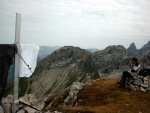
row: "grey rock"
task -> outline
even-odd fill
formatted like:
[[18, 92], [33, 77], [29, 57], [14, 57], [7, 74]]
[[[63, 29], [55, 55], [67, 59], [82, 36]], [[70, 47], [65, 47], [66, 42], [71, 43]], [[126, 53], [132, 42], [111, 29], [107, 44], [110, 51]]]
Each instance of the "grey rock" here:
[[25, 113], [25, 110], [21, 109], [23, 110], [20, 110], [16, 113]]
[[7, 104], [11, 104], [13, 101], [13, 95], [8, 95], [7, 97], [2, 99], [2, 105]]
[[140, 87], [140, 90], [144, 92], [146, 92], [146, 90], [142, 87]]
[[145, 84], [149, 84], [149, 82], [147, 81], [142, 82]]
[[4, 104], [3, 107], [4, 113], [11, 113], [11, 104]]
[[1, 105], [0, 107], [0, 113], [4, 113], [4, 111]]
[[18, 99], [21, 101], [23, 101], [23, 102], [28, 104], [34, 106], [37, 104], [37, 100], [33, 94], [29, 94], [24, 96]]
[[148, 81], [149, 77], [150, 76], [147, 76], [143, 78], [144, 81]]
[[79, 89], [80, 91], [83, 87], [83, 83], [77, 82], [73, 82], [72, 87], [71, 85], [70, 91], [68, 96], [64, 101], [65, 105], [70, 106], [68, 105], [75, 106], [77, 98], [77, 94], [79, 93]]
[[147, 77], [139, 76], [135, 76], [132, 82], [132, 79], [127, 79], [126, 83], [126, 87], [128, 87], [134, 90], [140, 90], [144, 92], [149, 92], [150, 90], [150, 81], [149, 83], [150, 79], [147, 75]]
[[91, 77], [87, 75], [86, 76], [84, 80], [85, 83], [87, 83], [91, 82]]
[[148, 84], [141, 84], [141, 87], [147, 88], [148, 86]]

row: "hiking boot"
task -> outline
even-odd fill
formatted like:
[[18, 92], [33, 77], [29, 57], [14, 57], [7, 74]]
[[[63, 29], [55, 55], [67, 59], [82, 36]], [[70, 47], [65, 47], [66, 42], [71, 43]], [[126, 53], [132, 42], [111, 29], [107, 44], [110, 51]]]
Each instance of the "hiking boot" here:
[[118, 85], [119, 88], [124, 88], [126, 87], [122, 85]]
[[125, 86], [124, 87], [120, 81], [118, 81], [117, 84], [119, 88], [124, 88]]

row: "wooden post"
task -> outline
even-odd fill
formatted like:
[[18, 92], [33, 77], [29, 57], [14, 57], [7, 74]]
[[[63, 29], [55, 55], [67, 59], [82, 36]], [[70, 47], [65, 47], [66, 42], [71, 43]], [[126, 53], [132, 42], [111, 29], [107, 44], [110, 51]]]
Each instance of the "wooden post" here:
[[[19, 104], [18, 101], [19, 103], [18, 98], [18, 91], [19, 77], [19, 67], [20, 59], [18, 55], [16, 53], [15, 55], [15, 63], [14, 70], [15, 68], [14, 72], [14, 76], [13, 91], [13, 98], [12, 109], [12, 113], [16, 113], [19, 109], [19, 105], [18, 107]], [[17, 46], [18, 47], [18, 51], [19, 51], [20, 41], [20, 36], [21, 22], [21, 14], [17, 13], [16, 14], [16, 19], [15, 34], [15, 43]]]

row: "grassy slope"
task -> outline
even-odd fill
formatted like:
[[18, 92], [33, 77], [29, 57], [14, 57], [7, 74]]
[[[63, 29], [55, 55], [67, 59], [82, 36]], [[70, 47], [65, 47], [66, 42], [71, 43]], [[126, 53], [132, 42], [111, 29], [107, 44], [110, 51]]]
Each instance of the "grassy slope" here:
[[91, 86], [88, 86], [84, 87], [78, 95], [78, 106], [74, 107], [65, 108], [66, 113], [140, 113], [138, 112], [146, 113], [150, 113], [150, 93], [147, 93], [139, 91], [133, 91], [129, 89], [125, 89], [119, 88], [117, 87], [116, 83], [118, 79], [106, 78], [108, 79], [103, 79], [95, 81]]

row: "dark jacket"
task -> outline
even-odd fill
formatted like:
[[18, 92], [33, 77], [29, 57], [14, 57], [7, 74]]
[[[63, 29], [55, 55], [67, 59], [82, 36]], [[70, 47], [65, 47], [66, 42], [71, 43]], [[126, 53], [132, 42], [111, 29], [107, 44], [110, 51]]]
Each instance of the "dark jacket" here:
[[0, 103], [4, 93], [4, 91], [6, 84], [8, 73], [9, 68], [12, 63], [14, 62], [14, 58], [15, 54], [18, 50], [17, 51], [17, 46], [14, 44], [0, 44]]
[[139, 75], [145, 76], [144, 77], [149, 75], [150, 77], [150, 69], [142, 69], [139, 71]]

